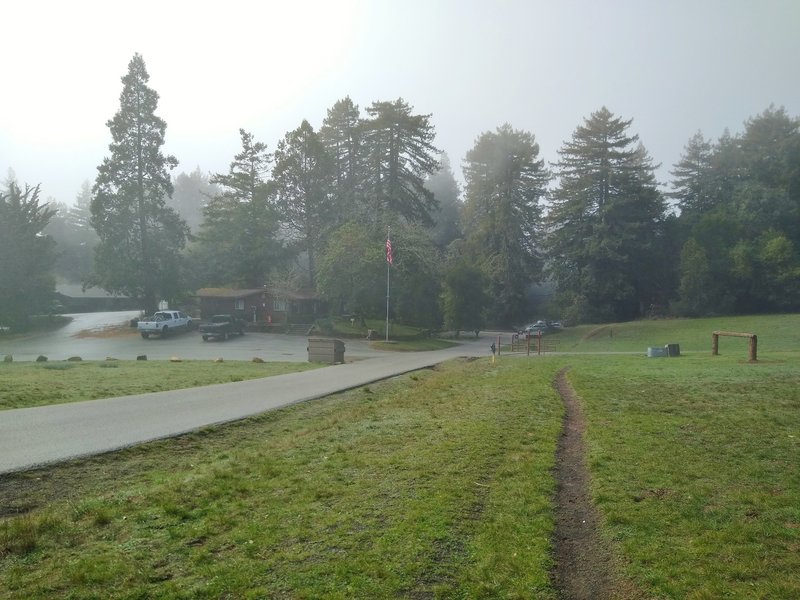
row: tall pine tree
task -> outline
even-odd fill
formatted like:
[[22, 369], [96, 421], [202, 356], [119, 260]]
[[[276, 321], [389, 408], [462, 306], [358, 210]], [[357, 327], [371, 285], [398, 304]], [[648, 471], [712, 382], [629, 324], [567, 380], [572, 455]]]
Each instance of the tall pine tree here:
[[664, 272], [663, 231], [665, 203], [657, 188], [652, 161], [636, 136], [629, 133], [630, 122], [615, 116], [604, 107], [586, 119], [559, 151], [560, 159], [556, 164], [558, 185], [554, 191], [549, 215], [548, 268], [556, 283], [561, 305], [568, 307], [566, 317], [573, 321], [609, 321], [631, 319], [645, 313], [652, 305], [665, 303], [672, 274]]
[[713, 179], [712, 162], [713, 156], [711, 143], [698, 131], [688, 142], [679, 162], [675, 164], [671, 173], [673, 179], [671, 184], [674, 191], [668, 195], [676, 199], [682, 216], [685, 223], [695, 223], [700, 216], [715, 208], [717, 197]]
[[508, 325], [519, 323], [530, 316], [526, 300], [526, 291], [529, 285], [538, 279], [541, 272], [542, 230], [540, 203], [546, 193], [549, 177], [533, 134], [513, 128], [506, 123], [494, 132], [483, 132], [464, 160], [465, 191], [464, 224], [470, 254], [483, 269], [491, 285], [491, 299], [490, 318], [493, 323]]
[[364, 162], [363, 131], [359, 108], [348, 96], [338, 101], [328, 111], [319, 132], [319, 138], [331, 160], [331, 170], [330, 193], [336, 212], [335, 226], [338, 226], [348, 221], [358, 220], [362, 212], [363, 204], [360, 199], [363, 192]]
[[255, 141], [252, 134], [240, 128], [242, 149], [234, 158], [227, 173], [213, 175], [209, 183], [220, 186], [221, 193], [209, 201], [204, 210], [205, 218], [200, 231], [195, 255], [206, 277], [206, 285], [235, 285], [258, 289], [266, 283], [269, 273], [283, 259], [282, 246], [276, 238], [279, 224], [274, 198], [274, 185], [269, 179], [272, 162], [272, 157], [264, 143]]
[[14, 180], [10, 180], [6, 192], [0, 191], [0, 257], [0, 325], [24, 328], [30, 316], [48, 310], [53, 294], [55, 282], [51, 271], [55, 257], [53, 239], [42, 233], [55, 212], [48, 204], [41, 205], [39, 199], [39, 186], [32, 187], [26, 186], [23, 191]]
[[452, 170], [449, 157], [443, 152], [440, 158], [440, 169], [426, 179], [425, 186], [433, 193], [438, 205], [432, 216], [435, 223], [431, 235], [436, 246], [441, 249], [445, 248], [453, 241], [462, 237], [460, 221], [462, 205], [460, 200], [461, 190]]
[[279, 142], [275, 155], [275, 165], [272, 172], [275, 185], [277, 205], [281, 220], [287, 225], [293, 238], [300, 250], [306, 253], [308, 266], [308, 282], [313, 289], [315, 283], [317, 256], [335, 223], [336, 212], [329, 191], [331, 164], [329, 157], [312, 126], [305, 119], [297, 129], [289, 133]]
[[173, 299], [181, 292], [179, 258], [189, 229], [176, 213], [165, 205], [165, 197], [170, 197], [173, 190], [169, 171], [177, 165], [177, 159], [161, 153], [167, 124], [155, 114], [159, 95], [147, 85], [149, 79], [144, 60], [136, 53], [128, 65], [128, 72], [122, 79], [123, 86], [118, 113], [107, 123], [112, 136], [109, 155], [98, 168], [91, 206], [91, 222], [100, 239], [95, 252], [94, 272], [89, 281], [113, 292], [140, 298], [144, 309], [149, 312], [155, 310], [159, 299]]
[[433, 145], [434, 129], [430, 122], [430, 115], [412, 115], [412, 107], [401, 98], [393, 102], [375, 102], [365, 110], [370, 117], [363, 122], [366, 169], [364, 196], [365, 206], [361, 219], [380, 226], [395, 223], [398, 219], [432, 225], [431, 213], [437, 206], [432, 192], [424, 186], [425, 179], [440, 168], [436, 158], [440, 153]]

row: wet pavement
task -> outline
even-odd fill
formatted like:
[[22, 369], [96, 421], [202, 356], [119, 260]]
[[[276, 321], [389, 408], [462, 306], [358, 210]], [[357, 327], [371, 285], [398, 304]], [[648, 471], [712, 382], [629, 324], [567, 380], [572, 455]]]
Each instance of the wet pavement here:
[[[153, 360], [165, 360], [175, 357], [185, 360], [209, 360], [219, 358], [226, 360], [250, 360], [257, 357], [270, 362], [304, 362], [308, 360], [307, 337], [269, 333], [248, 333], [243, 336], [235, 336], [225, 341], [215, 340], [204, 342], [197, 331], [180, 332], [163, 339], [155, 337], [145, 340], [129, 324], [131, 319], [140, 316], [138, 311], [86, 313], [67, 315], [73, 319], [68, 325], [55, 331], [35, 333], [23, 336], [0, 336], [0, 356], [11, 355], [14, 361], [35, 361], [40, 354], [51, 360], [65, 360], [76, 355], [85, 360], [103, 360], [110, 357], [122, 360], [132, 360], [142, 354]], [[345, 344], [345, 361], [361, 359], [384, 354], [370, 348], [366, 340], [346, 339]]]

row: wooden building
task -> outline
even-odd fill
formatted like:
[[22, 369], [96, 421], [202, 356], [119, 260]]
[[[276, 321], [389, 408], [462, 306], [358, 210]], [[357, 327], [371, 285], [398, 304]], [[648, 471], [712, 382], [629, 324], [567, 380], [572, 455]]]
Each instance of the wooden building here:
[[294, 323], [311, 323], [325, 314], [325, 303], [309, 291], [288, 292], [279, 295], [267, 289], [204, 288], [195, 292], [200, 304], [201, 319], [207, 319], [216, 314], [236, 314], [252, 325], [272, 325]]

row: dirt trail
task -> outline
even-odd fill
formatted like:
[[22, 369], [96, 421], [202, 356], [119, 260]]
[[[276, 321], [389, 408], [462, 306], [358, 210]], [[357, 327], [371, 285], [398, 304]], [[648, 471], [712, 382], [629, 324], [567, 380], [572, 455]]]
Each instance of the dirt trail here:
[[566, 410], [563, 430], [558, 444], [556, 458], [556, 496], [555, 567], [551, 576], [561, 599], [568, 600], [642, 599], [646, 597], [629, 582], [618, 574], [611, 544], [600, 534], [600, 518], [592, 502], [590, 491], [590, 479], [585, 459], [586, 449], [584, 438], [586, 424], [579, 400], [567, 377], [565, 368], [557, 374], [554, 385], [564, 402]]

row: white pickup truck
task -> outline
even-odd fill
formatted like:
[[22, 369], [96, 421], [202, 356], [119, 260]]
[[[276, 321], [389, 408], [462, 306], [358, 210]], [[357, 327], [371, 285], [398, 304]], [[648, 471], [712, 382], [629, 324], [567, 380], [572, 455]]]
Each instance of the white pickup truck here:
[[145, 340], [152, 335], [157, 335], [164, 337], [177, 331], [192, 329], [192, 318], [182, 311], [168, 311], [158, 311], [151, 317], [140, 320], [137, 325], [137, 329]]

